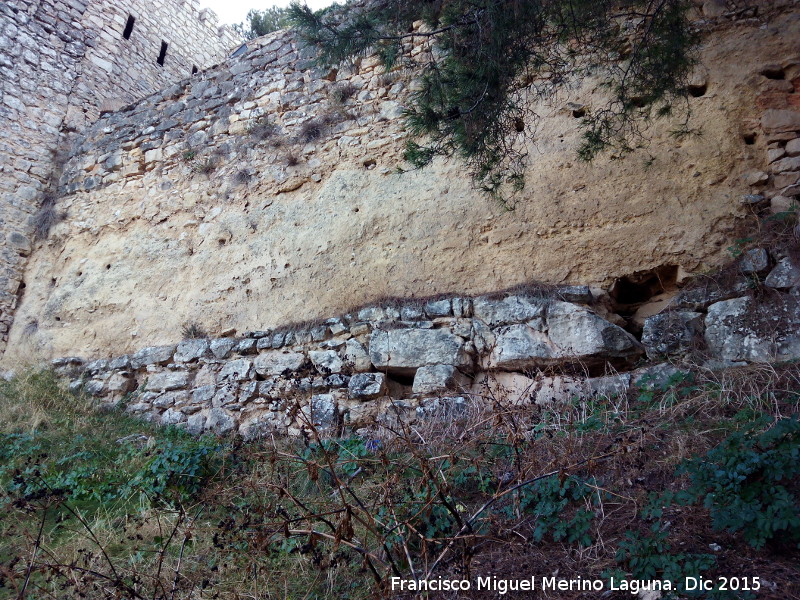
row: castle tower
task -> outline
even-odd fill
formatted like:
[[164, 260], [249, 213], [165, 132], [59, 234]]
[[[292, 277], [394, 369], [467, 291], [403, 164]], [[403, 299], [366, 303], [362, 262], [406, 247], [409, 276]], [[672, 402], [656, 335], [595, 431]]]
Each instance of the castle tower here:
[[58, 175], [60, 147], [104, 112], [117, 109], [223, 60], [240, 40], [228, 26], [218, 26], [215, 13], [199, 7], [198, 0], [6, 0], [0, 4], [0, 353], [6, 345], [8, 328], [19, 296], [24, 265], [36, 234], [35, 224], [51, 182]]

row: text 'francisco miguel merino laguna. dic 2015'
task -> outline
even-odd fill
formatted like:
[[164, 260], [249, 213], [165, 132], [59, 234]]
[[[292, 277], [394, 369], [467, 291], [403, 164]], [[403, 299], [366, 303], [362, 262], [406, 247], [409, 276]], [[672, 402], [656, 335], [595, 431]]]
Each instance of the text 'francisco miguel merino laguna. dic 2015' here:
[[[474, 581], [466, 579], [403, 579], [399, 577], [391, 577], [391, 591], [466, 591], [471, 589], [492, 591], [502, 595], [510, 592], [535, 591], [619, 591], [637, 594], [641, 591], [672, 591], [678, 589], [674, 582], [667, 580], [632, 580], [611, 578], [609, 580], [576, 578], [570, 579], [543, 576], [514, 579], [505, 579], [494, 576], [479, 577]], [[756, 590], [760, 588], [759, 577], [743, 578], [733, 578], [721, 577], [716, 580], [697, 577], [685, 577], [681, 587], [687, 591], [716, 589], [721, 583], [725, 589], [741, 589]], [[729, 587], [734, 581], [737, 586]]]

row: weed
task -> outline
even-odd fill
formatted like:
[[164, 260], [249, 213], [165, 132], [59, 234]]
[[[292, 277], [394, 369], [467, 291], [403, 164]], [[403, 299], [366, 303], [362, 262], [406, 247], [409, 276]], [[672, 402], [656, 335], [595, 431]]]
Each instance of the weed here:
[[749, 431], [735, 432], [705, 456], [687, 461], [679, 470], [690, 477], [691, 483], [683, 500], [688, 503], [702, 502], [710, 511], [713, 525], [716, 530], [741, 531], [746, 541], [757, 549], [779, 537], [783, 543], [800, 547], [800, 497], [789, 483], [800, 477], [800, 423], [795, 416], [778, 420], [771, 428], [762, 433], [756, 433], [751, 425]]
[[184, 339], [192, 339], [207, 338], [208, 335], [203, 326], [195, 321], [188, 321], [182, 325], [182, 328], [181, 332]]
[[298, 135], [299, 141], [303, 143], [309, 143], [319, 139], [325, 134], [325, 124], [320, 120], [314, 118], [303, 123], [300, 128]]
[[616, 557], [617, 561], [629, 568], [634, 578], [645, 581], [668, 580], [676, 583], [677, 590], [686, 593], [685, 577], [698, 577], [704, 572], [715, 566], [716, 560], [713, 555], [705, 554], [671, 553], [672, 545], [669, 541], [669, 531], [660, 520], [652, 525], [648, 534], [643, 535], [633, 531], [626, 531], [624, 539], [620, 542]]
[[[278, 439], [268, 435], [245, 443], [211, 437], [194, 438], [175, 428], [159, 428], [116, 411], [94, 412], [90, 398], [69, 395], [50, 371], [27, 372], [0, 387], [0, 540], [0, 597], [83, 597], [94, 600], [111, 597], [183, 600], [214, 594], [221, 598], [305, 597], [365, 599], [382, 595], [391, 578], [466, 578], [507, 573], [526, 576], [544, 564], [564, 578], [614, 576], [681, 581], [694, 574], [752, 572], [760, 559], [750, 540], [720, 539], [726, 550], [713, 557], [707, 554], [718, 513], [744, 521], [725, 528], [750, 536], [750, 527], [762, 524], [773, 539], [794, 535], [789, 495], [796, 490], [798, 420], [776, 418], [797, 409], [800, 366], [786, 365], [721, 376], [698, 371], [644, 384], [644, 394], [572, 401], [565, 406], [537, 407], [525, 393], [511, 394], [498, 384], [488, 385], [484, 397], [443, 408], [446, 418], [433, 419], [402, 405], [351, 437], [335, 438], [306, 422], [300, 439]], [[784, 597], [791, 597], [794, 554], [770, 554], [770, 581], [778, 581]], [[676, 478], [672, 459], [678, 446], [692, 459]], [[23, 424], [16, 417], [36, 407], [46, 418]], [[284, 409], [302, 415], [302, 406], [284, 398]], [[684, 504], [707, 501], [708, 509], [684, 509]]]
[[300, 162], [300, 158], [298, 154], [290, 151], [285, 154], [284, 157], [287, 167], [292, 167], [298, 165]]
[[252, 174], [248, 170], [242, 169], [237, 172], [234, 176], [233, 180], [236, 185], [246, 185], [252, 178]]
[[33, 227], [34, 237], [38, 240], [43, 240], [47, 238], [52, 228], [61, 222], [66, 218], [66, 212], [56, 210], [56, 197], [52, 194], [45, 194], [43, 201], [33, 220]]
[[249, 129], [249, 135], [259, 141], [266, 141], [274, 139], [280, 132], [280, 128], [267, 116], [261, 116]]
[[330, 92], [330, 101], [336, 105], [343, 105], [358, 92], [357, 88], [350, 82], [343, 82], [333, 87]]

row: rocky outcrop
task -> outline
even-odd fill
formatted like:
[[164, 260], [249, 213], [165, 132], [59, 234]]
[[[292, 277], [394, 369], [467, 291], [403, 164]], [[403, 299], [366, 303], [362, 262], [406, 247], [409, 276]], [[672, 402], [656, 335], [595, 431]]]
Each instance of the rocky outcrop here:
[[800, 269], [791, 257], [779, 250], [770, 253], [765, 248], [755, 248], [743, 254], [736, 265], [741, 274], [727, 285], [709, 279], [679, 293], [666, 311], [645, 319], [642, 341], [650, 359], [680, 359], [691, 353], [704, 354], [715, 364], [760, 363], [800, 359]]

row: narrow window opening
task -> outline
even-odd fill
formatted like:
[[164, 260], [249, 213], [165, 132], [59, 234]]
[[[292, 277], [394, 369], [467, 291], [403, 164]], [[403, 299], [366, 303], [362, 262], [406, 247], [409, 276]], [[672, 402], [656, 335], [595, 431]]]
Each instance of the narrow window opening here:
[[129, 14], [123, 33], [123, 38], [127, 40], [130, 39], [133, 29], [135, 22], [135, 17]]
[[194, 75], [198, 72], [198, 70], [197, 66], [193, 65], [192, 67], [191, 74]]
[[157, 59], [157, 63], [163, 67], [168, 47], [168, 42], [162, 41], [159, 55]]

